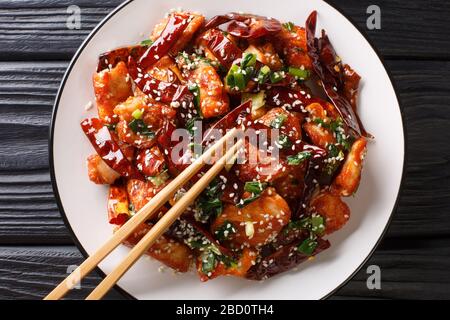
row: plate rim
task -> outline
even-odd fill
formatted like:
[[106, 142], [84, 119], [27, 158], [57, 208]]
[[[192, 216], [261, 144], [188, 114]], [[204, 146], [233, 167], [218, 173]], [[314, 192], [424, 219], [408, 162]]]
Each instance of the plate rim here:
[[[64, 74], [59, 86], [52, 109], [51, 124], [50, 122], [48, 147], [49, 155], [49, 168], [52, 187], [59, 212], [68, 231], [77, 248], [86, 260], [89, 256], [87, 252], [76, 236], [65, 212], [59, 193], [57, 184], [54, 163], [54, 152], [53, 148], [54, 142], [54, 132], [58, 108], [65, 85], [70, 74], [79, 57], [94, 36], [110, 19], [134, 0], [126, 0], [111, 11], [106, 17], [101, 20], [82, 42], [72, 58]], [[401, 123], [403, 134], [403, 158], [401, 178], [394, 205], [384, 228], [372, 249], [355, 270], [342, 282], [319, 300], [328, 299], [351, 280], [361, 269], [373, 255], [386, 234], [392, 222], [394, 214], [398, 207], [400, 198], [400, 193], [404, 185], [405, 179], [405, 168], [407, 161], [407, 153], [408, 147], [407, 132], [403, 115], [404, 109], [398, 94], [397, 86], [393, 79], [392, 75], [379, 51], [369, 38], [365, 31], [361, 29], [358, 25], [339, 8], [328, 0], [322, 0], [334, 9], [350, 22], [353, 26], [365, 39], [377, 56], [386, 72], [394, 92], [395, 98], [399, 107]], [[117, 284], [113, 287], [128, 299], [138, 300], [134, 296]], [[105, 279], [106, 275], [97, 265], [94, 270], [101, 278]]]

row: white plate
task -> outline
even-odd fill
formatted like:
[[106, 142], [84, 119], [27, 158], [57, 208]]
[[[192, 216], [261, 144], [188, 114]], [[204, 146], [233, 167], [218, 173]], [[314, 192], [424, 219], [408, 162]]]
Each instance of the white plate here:
[[[209, 17], [231, 11], [243, 11], [272, 17], [285, 21], [294, 21], [302, 26], [312, 10], [318, 10], [318, 29], [325, 28], [332, 42], [343, 61], [350, 64], [363, 78], [359, 109], [362, 120], [366, 127], [377, 139], [370, 143], [361, 185], [356, 196], [347, 200], [352, 212], [350, 222], [341, 230], [330, 237], [332, 248], [318, 255], [314, 261], [303, 263], [297, 270], [283, 274], [264, 282], [256, 282], [230, 277], [224, 277], [202, 284], [194, 274], [175, 275], [169, 270], [163, 273], [157, 271], [159, 263], [143, 257], [117, 284], [132, 296], [139, 299], [319, 299], [327, 296], [348, 280], [370, 256], [386, 229], [395, 206], [402, 178], [404, 155], [404, 140], [401, 113], [394, 89], [386, 70], [376, 53], [361, 33], [342, 14], [325, 2], [317, 0], [285, 0], [275, 3], [271, 0], [224, 1], [220, 0], [167, 0], [163, 1], [137, 0], [123, 4], [105, 19], [89, 36], [76, 54], [65, 76], [56, 101], [52, 124], [50, 147], [50, 159], [53, 182], [60, 209], [81, 248], [84, 253], [91, 254], [111, 236], [112, 228], [107, 221], [106, 208], [107, 188], [95, 185], [88, 180], [85, 159], [94, 151], [79, 126], [81, 119], [97, 115], [95, 110], [86, 111], [84, 107], [89, 101], [95, 101], [91, 80], [99, 54], [113, 48], [139, 42], [147, 35], [159, 19], [172, 8], [180, 7], [201, 12]], [[129, 250], [121, 247], [100, 265], [102, 271], [108, 274]]]

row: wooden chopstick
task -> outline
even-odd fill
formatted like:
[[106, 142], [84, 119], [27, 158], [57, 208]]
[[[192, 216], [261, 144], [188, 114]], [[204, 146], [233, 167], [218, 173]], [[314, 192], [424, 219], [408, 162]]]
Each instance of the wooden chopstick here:
[[90, 272], [110, 253], [138, 227], [142, 223], [151, 218], [153, 214], [173, 196], [173, 194], [189, 181], [217, 151], [223, 149], [225, 142], [235, 138], [239, 130], [235, 128], [231, 130], [198, 158], [187, 168], [184, 170], [170, 183], [160, 192], [155, 195], [142, 209], [133, 216], [120, 228], [116, 231], [110, 239], [97, 250], [94, 254], [90, 256], [52, 291], [43, 299], [48, 300], [56, 300], [62, 298], [77, 283], [82, 279]]
[[173, 207], [163, 216], [133, 248], [122, 262], [97, 286], [87, 298], [87, 300], [94, 300], [101, 299], [132, 266], [154, 243], [175, 221], [200, 194], [222, 170], [225, 166], [234, 156], [242, 145], [244, 140], [239, 139], [236, 144], [227, 151], [225, 155], [216, 162], [200, 179], [197, 183], [195, 183], [183, 197], [175, 203]]

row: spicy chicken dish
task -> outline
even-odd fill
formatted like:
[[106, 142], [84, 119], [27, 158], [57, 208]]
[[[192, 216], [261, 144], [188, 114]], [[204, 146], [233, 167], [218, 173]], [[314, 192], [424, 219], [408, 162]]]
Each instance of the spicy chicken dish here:
[[[148, 39], [137, 44], [122, 47], [100, 55], [93, 81], [98, 117], [84, 119], [80, 125], [96, 151], [87, 160], [89, 179], [96, 184], [109, 186], [107, 209], [109, 222], [118, 229], [192, 162], [197, 156], [190, 148], [179, 157], [171, 156], [177, 143], [171, 135], [178, 129], [184, 129], [193, 141], [190, 145], [202, 148], [208, 147], [208, 130], [217, 129], [222, 132], [238, 127], [268, 132], [272, 139], [259, 145], [246, 140], [241, 151], [245, 160], [227, 165], [186, 211], [148, 251], [148, 255], [178, 272], [187, 272], [194, 268], [203, 282], [224, 274], [255, 280], [263, 280], [291, 269], [330, 247], [327, 236], [341, 229], [350, 218], [350, 211], [343, 198], [354, 195], [360, 182], [367, 142], [370, 138], [358, 116], [357, 104], [360, 76], [339, 57], [325, 31], [316, 36], [317, 12], [312, 12], [304, 25], [250, 14], [232, 13], [216, 16], [209, 20], [198, 12], [170, 12], [155, 26]], [[140, 226], [123, 244], [134, 246], [187, 190], [201, 176], [201, 172], [173, 195], [172, 199], [150, 220]]]

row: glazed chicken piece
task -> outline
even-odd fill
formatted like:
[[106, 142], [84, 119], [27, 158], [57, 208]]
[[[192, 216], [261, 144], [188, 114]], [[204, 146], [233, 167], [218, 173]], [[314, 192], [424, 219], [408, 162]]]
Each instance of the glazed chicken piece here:
[[[327, 148], [327, 146], [336, 143], [336, 139], [331, 131], [323, 126], [322, 124], [330, 123], [332, 119], [329, 116], [331, 113], [334, 118], [335, 114], [332, 114], [334, 107], [333, 105], [327, 106], [329, 110], [328, 112], [321, 103], [311, 103], [305, 108], [309, 115], [309, 120], [303, 124], [303, 128], [307, 135], [311, 139], [312, 143], [322, 148]], [[322, 123], [318, 122], [317, 124], [316, 119], [321, 120]]]
[[286, 175], [272, 182], [272, 186], [276, 189], [277, 193], [285, 199], [290, 203], [296, 203], [296, 201], [302, 197], [304, 183], [304, 179], [306, 171], [307, 162], [304, 162], [297, 166], [288, 165], [286, 171]]
[[[149, 181], [143, 181], [135, 179], [130, 179], [127, 183], [127, 191], [130, 202], [133, 206], [134, 211], [137, 212], [160, 191], [165, 187], [167, 183], [161, 184], [160, 186], [156, 186]], [[167, 211], [163, 206], [161, 211], [165, 212]]]
[[261, 150], [256, 146], [250, 143], [246, 143], [244, 149], [244, 154], [239, 162], [234, 166], [236, 174], [241, 181], [244, 182], [256, 180], [263, 182], [271, 182], [277, 179], [285, 177], [287, 175], [286, 170], [287, 164], [286, 160], [280, 157], [272, 157], [270, 151], [265, 152]]
[[206, 63], [199, 63], [197, 68], [192, 71], [189, 78], [190, 82], [197, 84], [199, 91], [199, 108], [204, 118], [211, 118], [226, 114], [229, 110], [229, 99], [224, 89], [224, 86], [214, 67]]
[[290, 112], [282, 108], [274, 108], [269, 110], [266, 114], [259, 118], [259, 121], [266, 126], [275, 129], [279, 129], [279, 134], [288, 136], [290, 140], [294, 143], [302, 138], [301, 125], [301, 117]]
[[312, 69], [312, 63], [307, 53], [306, 32], [304, 28], [291, 24], [287, 24], [290, 26], [289, 28], [283, 27], [281, 31], [277, 34], [276, 39], [274, 43], [276, 48], [278, 52], [283, 58], [288, 66], [299, 68]]
[[228, 234], [227, 241], [236, 248], [245, 247], [256, 247], [261, 246], [274, 239], [284, 226], [288, 224], [291, 216], [291, 212], [289, 207], [285, 200], [272, 188], [267, 188], [260, 196], [260, 197], [242, 208], [232, 205], [227, 204], [224, 208], [222, 214], [218, 216], [211, 226], [211, 232], [216, 235], [218, 231], [224, 224], [231, 223], [236, 232]]
[[151, 147], [156, 141], [156, 133], [163, 127], [165, 119], [173, 119], [176, 115], [176, 110], [163, 103], [148, 101], [144, 96], [128, 97], [126, 101], [118, 105], [114, 108], [114, 112], [118, 117], [119, 122], [116, 127], [116, 132], [120, 140], [128, 144], [133, 145], [140, 149], [146, 149]]
[[316, 213], [323, 217], [325, 221], [325, 234], [330, 234], [342, 228], [346, 224], [350, 217], [350, 210], [346, 203], [343, 202], [339, 196], [334, 195], [327, 191], [322, 193], [321, 193], [314, 197], [311, 202], [311, 212]]
[[276, 71], [280, 70], [283, 66], [283, 62], [278, 55], [273, 46], [272, 43], [266, 43], [261, 45], [252, 45], [248, 46], [244, 53], [251, 53], [256, 55], [256, 59], [263, 64], [268, 66], [272, 71]]
[[119, 62], [113, 69], [106, 69], [94, 74], [93, 79], [93, 84], [98, 110], [99, 118], [106, 123], [116, 123], [118, 119], [115, 119], [113, 111], [116, 105], [126, 100], [129, 96], [133, 95], [132, 88], [132, 82], [128, 75], [128, 71], [124, 62]]
[[147, 73], [156, 79], [163, 82], [174, 83], [184, 81], [183, 77], [174, 59], [168, 56], [164, 56], [157, 62], [151, 67], [147, 71]]
[[238, 261], [235, 266], [228, 267], [220, 260], [214, 268], [209, 275], [205, 275], [202, 271], [202, 255], [199, 255], [196, 262], [197, 266], [197, 270], [200, 277], [200, 280], [204, 282], [218, 277], [228, 275], [228, 276], [245, 277], [248, 271], [256, 262], [257, 252], [249, 248], [245, 248], [242, 253]]
[[90, 180], [96, 184], [113, 184], [121, 175], [107, 165], [98, 154], [92, 154], [87, 159], [88, 175]]
[[[169, 267], [179, 272], [187, 272], [192, 264], [193, 258], [192, 251], [186, 245], [176, 241], [163, 234], [147, 251], [146, 254], [163, 263]], [[135, 246], [150, 229], [152, 226], [148, 224], [142, 224], [122, 243], [131, 248]]]
[[353, 195], [357, 191], [361, 178], [361, 174], [363, 165], [363, 161], [367, 150], [367, 141], [363, 136], [354, 142], [348, 155], [343, 165], [341, 170], [333, 182], [331, 189], [334, 194], [346, 197]]
[[[193, 17], [181, 36], [177, 41], [173, 47], [171, 48], [170, 53], [175, 56], [179, 53], [178, 52], [183, 50], [191, 40], [195, 34], [204, 24], [205, 20], [205, 16], [195, 13], [188, 13]], [[168, 22], [169, 17], [165, 17], [159, 24], [157, 24], [154, 28], [152, 33], [150, 37], [153, 41], [157, 39], [161, 34], [165, 28]]]

